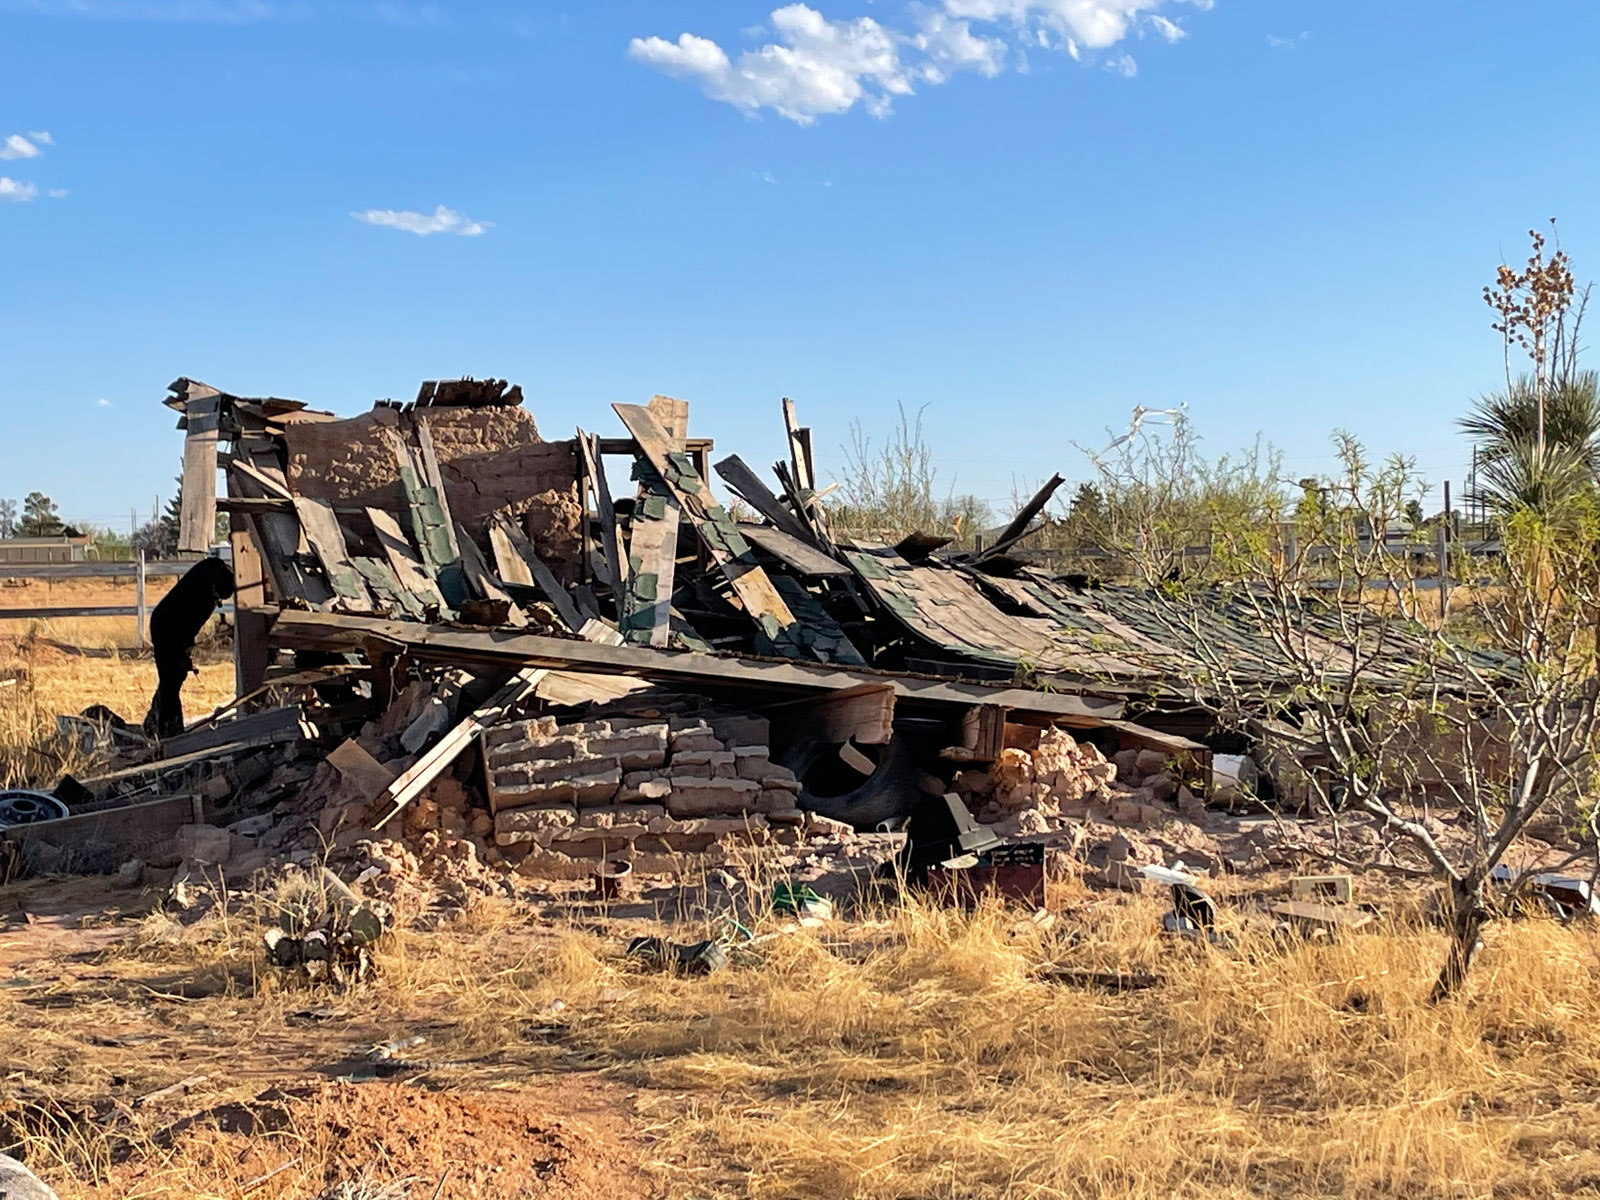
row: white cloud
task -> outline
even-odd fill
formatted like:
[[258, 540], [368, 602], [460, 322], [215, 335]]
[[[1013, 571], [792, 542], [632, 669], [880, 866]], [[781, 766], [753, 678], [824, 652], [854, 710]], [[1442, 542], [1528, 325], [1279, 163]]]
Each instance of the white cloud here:
[[752, 114], [768, 108], [802, 125], [861, 107], [878, 118], [889, 116], [894, 98], [913, 94], [912, 81], [939, 86], [965, 70], [993, 78], [1009, 67], [1022, 75], [1028, 71], [1027, 47], [1064, 50], [1076, 62], [1085, 59], [1131, 77], [1138, 69], [1130, 55], [1108, 53], [1128, 37], [1153, 32], [1171, 44], [1188, 36], [1182, 25], [1164, 14], [1185, 4], [1198, 11], [1210, 10], [1215, 0], [908, 0], [900, 21], [882, 22], [867, 17], [831, 20], [805, 3], [792, 3], [771, 13], [770, 26], [745, 30], [746, 35], [775, 39], [734, 56], [710, 38], [684, 31], [674, 42], [658, 36], [633, 38], [627, 50], [631, 59], [695, 84], [708, 96]]
[[50, 146], [54, 146], [54, 140], [51, 134], [47, 131], [31, 131], [26, 135], [36, 143], [41, 145]]
[[768, 171], [763, 173], [762, 180], [765, 184], [772, 185], [776, 185], [778, 181], [775, 177], [772, 172]]
[[69, 189], [64, 188], [50, 189], [47, 195], [53, 199], [58, 199], [65, 198], [70, 194]]
[[[20, 134], [11, 134], [0, 141], [0, 160], [30, 159], [39, 157], [42, 153], [38, 146], [32, 141]], [[36, 134], [31, 137], [39, 138]]]
[[946, 82], [954, 72], [973, 69], [988, 78], [996, 77], [1004, 67], [1007, 47], [1002, 39], [974, 34], [968, 21], [950, 18], [941, 13], [929, 13], [924, 16], [920, 31], [910, 39], [911, 44], [927, 58], [917, 70], [918, 75], [929, 83], [938, 84]]
[[1187, 36], [1187, 31], [1166, 17], [1157, 14], [1150, 16], [1149, 23], [1161, 37], [1170, 43], [1175, 43]]
[[96, 407], [108, 408], [113, 406], [113, 402], [107, 398], [101, 397], [96, 402]]
[[432, 214], [401, 210], [381, 210], [373, 209], [351, 213], [356, 220], [375, 226], [394, 228], [421, 236], [428, 236], [441, 233], [467, 237], [479, 236], [493, 225], [489, 222], [474, 221], [462, 213], [440, 204]]
[[5, 176], [0, 176], [0, 201], [23, 202], [29, 202], [35, 199], [38, 193], [37, 186], [30, 182], [19, 181]]
[[1308, 31], [1303, 31], [1296, 36], [1286, 37], [1271, 34], [1267, 34], [1267, 42], [1270, 47], [1277, 50], [1294, 50], [1310, 36]]
[[770, 18], [777, 41], [741, 54], [735, 62], [715, 41], [685, 32], [674, 43], [660, 37], [634, 38], [629, 45], [629, 57], [679, 78], [696, 82], [708, 96], [752, 113], [767, 107], [800, 124], [810, 124], [820, 115], [842, 114], [861, 104], [872, 116], [888, 116], [894, 96], [912, 94], [911, 83], [899, 57], [900, 38], [869, 17], [830, 21], [802, 2], [775, 10]]

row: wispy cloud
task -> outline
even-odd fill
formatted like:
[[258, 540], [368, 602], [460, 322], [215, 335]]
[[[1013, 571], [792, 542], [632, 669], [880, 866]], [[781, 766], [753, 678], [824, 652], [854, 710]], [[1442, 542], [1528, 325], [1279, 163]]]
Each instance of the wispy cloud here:
[[993, 78], [1009, 67], [1020, 74], [1028, 71], [1027, 47], [1062, 51], [1075, 60], [1089, 58], [1127, 77], [1137, 73], [1137, 62], [1127, 53], [1101, 55], [1129, 37], [1150, 32], [1173, 44], [1188, 36], [1184, 27], [1166, 13], [1185, 7], [1205, 12], [1214, 0], [936, 0], [910, 0], [896, 18], [831, 19], [805, 3], [791, 3], [772, 12], [769, 25], [744, 31], [766, 42], [734, 54], [712, 39], [685, 31], [674, 41], [658, 36], [632, 38], [627, 49], [630, 59], [699, 86], [707, 96], [753, 115], [766, 108], [802, 125], [861, 107], [876, 118], [888, 117], [896, 100], [913, 94], [915, 85], [942, 86], [964, 71]]
[[38, 194], [37, 186], [33, 183], [16, 180], [5, 176], [0, 176], [0, 202], [29, 202], [35, 200]]
[[392, 228], [422, 236], [445, 234], [467, 237], [479, 236], [492, 227], [492, 223], [475, 221], [458, 211], [440, 205], [430, 214], [406, 210], [381, 210], [375, 209], [353, 212], [351, 217], [370, 225]]
[[1303, 31], [1296, 36], [1282, 36], [1271, 34], [1267, 34], [1267, 43], [1272, 49], [1292, 51], [1298, 48], [1310, 35], [1309, 31]]
[[51, 134], [47, 131], [31, 131], [26, 135], [39, 145], [54, 146], [54, 140]]
[[50, 144], [49, 136], [35, 133], [25, 136], [13, 133], [0, 140], [0, 160], [30, 159], [40, 157], [42, 153], [38, 143]]
[[96, 402], [96, 406], [102, 408], [108, 408], [113, 406], [113, 402], [107, 398], [101, 397]]
[[56, 188], [48, 191], [48, 196], [53, 199], [57, 199], [66, 198], [70, 193], [69, 189], [63, 188]]
[[1124, 53], [1118, 56], [1108, 59], [1104, 64], [1104, 69], [1121, 75], [1127, 78], [1134, 78], [1138, 72], [1138, 66], [1136, 61], [1130, 54]]

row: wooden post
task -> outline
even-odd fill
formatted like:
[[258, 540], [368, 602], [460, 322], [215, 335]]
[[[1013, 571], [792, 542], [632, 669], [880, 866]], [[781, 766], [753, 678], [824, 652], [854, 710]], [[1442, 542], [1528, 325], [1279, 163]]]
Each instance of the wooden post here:
[[144, 648], [147, 643], [147, 631], [148, 627], [146, 605], [146, 592], [145, 551], [141, 549], [137, 551], [135, 569], [136, 599], [136, 643], [139, 648]]
[[1439, 606], [1441, 622], [1446, 619], [1448, 611], [1449, 581], [1448, 547], [1447, 542], [1447, 525], [1442, 520], [1436, 529], [1436, 551], [1438, 562], [1438, 582], [1440, 597]]

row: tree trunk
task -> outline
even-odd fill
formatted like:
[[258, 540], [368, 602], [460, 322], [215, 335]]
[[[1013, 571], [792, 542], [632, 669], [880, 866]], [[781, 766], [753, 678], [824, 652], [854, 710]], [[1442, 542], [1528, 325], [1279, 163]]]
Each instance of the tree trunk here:
[[1489, 915], [1482, 896], [1483, 880], [1481, 875], [1473, 873], [1451, 883], [1451, 942], [1446, 962], [1430, 995], [1431, 1002], [1437, 1003], [1448, 998], [1458, 990], [1464, 981], [1477, 948], [1482, 928]]

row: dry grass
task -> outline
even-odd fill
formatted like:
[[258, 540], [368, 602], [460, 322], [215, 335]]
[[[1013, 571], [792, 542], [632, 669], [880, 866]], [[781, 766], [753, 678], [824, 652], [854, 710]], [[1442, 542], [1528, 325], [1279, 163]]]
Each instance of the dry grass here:
[[[323, 1129], [295, 1131], [297, 1168], [262, 1180], [259, 1165], [185, 1161], [164, 1133], [176, 1119], [324, 1071], [383, 1039], [426, 1034], [425, 1058], [469, 1064], [423, 1075], [424, 1086], [547, 1091], [568, 1105], [602, 1102], [624, 1112], [644, 1139], [635, 1148], [669, 1196], [1038, 1197], [1239, 1200], [1248, 1197], [1525, 1198], [1600, 1193], [1600, 944], [1594, 929], [1535, 921], [1494, 925], [1463, 996], [1441, 1007], [1425, 1002], [1445, 950], [1439, 933], [1403, 919], [1338, 944], [1278, 943], [1240, 929], [1237, 950], [1217, 953], [1158, 935], [1158, 897], [1111, 903], [1065, 888], [1056, 897], [1068, 915], [1046, 934], [997, 909], [967, 916], [910, 903], [778, 938], [707, 980], [656, 975], [625, 961], [620, 950], [634, 929], [597, 914], [554, 919], [483, 901], [441, 925], [406, 911], [376, 983], [343, 997], [291, 987], [261, 964], [258, 944], [270, 897], [185, 929], [164, 916], [105, 911], [134, 898], [88, 882], [57, 906], [92, 915], [76, 926], [16, 925], [0, 931], [0, 1098], [48, 1096], [66, 1106], [99, 1104], [110, 1117], [33, 1132], [27, 1157], [71, 1196], [311, 1200], [360, 1150]], [[13, 650], [30, 667], [29, 708], [8, 718], [13, 729], [97, 698], [133, 714], [154, 682], [147, 662], [48, 654], [38, 644]], [[1160, 974], [1152, 989], [1116, 995], [1041, 981], [1041, 965]], [[131, 1099], [201, 1073], [208, 1081], [162, 1107], [133, 1107]], [[118, 1190], [118, 1158], [156, 1164], [142, 1190]], [[41, 910], [46, 884], [6, 894], [0, 908]], [[1239, 911], [1255, 883], [1217, 887], [1229, 911]], [[206, 685], [225, 695], [226, 665], [207, 667]]]
[[[792, 933], [710, 980], [650, 975], [621, 960], [622, 931], [548, 926], [498, 905], [481, 904], [444, 929], [401, 935], [378, 985], [337, 1002], [343, 1017], [311, 1032], [291, 1014], [316, 1000], [260, 975], [248, 918], [181, 931], [154, 917], [134, 942], [98, 965], [96, 1022], [133, 1030], [159, 1021], [163, 1062], [135, 1062], [86, 1047], [84, 1013], [55, 1009], [43, 1045], [0, 1015], [0, 1056], [25, 1078], [88, 1080], [123, 1073], [152, 1088], [194, 1071], [216, 1070], [221, 1086], [261, 1087], [382, 1037], [427, 1032], [429, 1057], [472, 1064], [431, 1078], [431, 1086], [516, 1087], [566, 1074], [597, 1072], [632, 1089], [634, 1116], [654, 1140], [653, 1169], [669, 1195], [1199, 1197], [1313, 1196], [1530, 1197], [1593, 1192], [1600, 1184], [1600, 1027], [1595, 933], [1537, 921], [1496, 927], [1464, 997], [1438, 1009], [1424, 1002], [1444, 947], [1434, 932], [1400, 926], [1334, 946], [1245, 939], [1242, 951], [1222, 955], [1158, 937], [1154, 899], [1109, 906], [1054, 933], [1018, 932], [1015, 913], [961, 915], [910, 904], [852, 924]], [[1112, 995], [1038, 981], [1044, 962], [1087, 968], [1158, 971], [1166, 982], [1146, 992]], [[68, 1144], [38, 1145], [35, 1161], [109, 1159]], [[290, 1200], [305, 1194], [267, 1184], [254, 1194]], [[247, 1048], [273, 1045], [273, 1073]], [[150, 992], [190, 995], [184, 1003], [150, 1001]]]
[[[123, 631], [117, 621], [84, 620], [72, 622], [33, 622], [20, 636], [0, 636], [0, 787], [51, 787], [63, 770], [80, 771], [89, 766], [56, 742], [56, 716], [79, 713], [92, 704], [104, 704], [135, 726], [143, 720], [156, 686], [156, 671], [150, 655], [128, 649], [134, 640], [131, 621]], [[212, 649], [203, 642], [195, 657], [201, 673], [184, 687], [185, 707], [192, 714], [206, 713], [234, 695], [234, 671], [225, 644]]]

